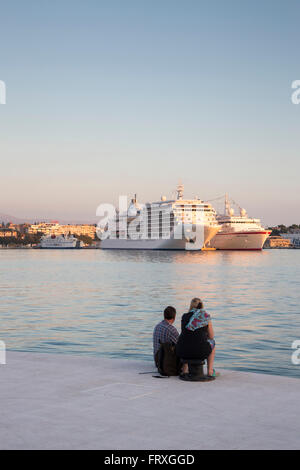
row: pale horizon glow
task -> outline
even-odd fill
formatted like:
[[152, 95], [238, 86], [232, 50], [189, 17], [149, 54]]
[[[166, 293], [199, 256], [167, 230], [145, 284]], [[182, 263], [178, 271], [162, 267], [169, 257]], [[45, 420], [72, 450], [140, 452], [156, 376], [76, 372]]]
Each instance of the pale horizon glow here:
[[15, 0], [1, 6], [2, 21], [0, 39], [2, 46], [0, 80], [6, 83], [6, 104], [0, 106], [0, 154], [2, 171], [0, 213], [21, 218], [90, 221], [97, 220], [96, 209], [101, 203], [116, 203], [120, 194], [130, 196], [137, 193], [140, 202], [157, 201], [163, 194], [170, 198], [179, 181], [184, 184], [186, 198], [197, 196], [204, 200], [210, 200], [227, 193], [253, 217], [260, 218], [265, 225], [300, 223], [299, 154], [300, 106], [292, 103], [292, 83], [300, 78], [298, 58], [300, 3], [294, 0], [284, 3], [278, 0], [213, 2], [168, 0], [139, 1], [65, 0], [49, 2]]

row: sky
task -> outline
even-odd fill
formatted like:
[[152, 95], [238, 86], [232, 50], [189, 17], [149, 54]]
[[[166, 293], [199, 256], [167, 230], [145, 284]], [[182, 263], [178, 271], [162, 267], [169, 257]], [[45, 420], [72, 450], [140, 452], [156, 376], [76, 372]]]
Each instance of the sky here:
[[117, 203], [119, 195], [137, 195], [140, 202], [155, 201], [163, 195], [170, 197], [179, 182], [185, 185], [185, 196], [211, 200], [227, 193], [253, 216], [261, 218], [265, 225], [300, 223], [300, 158], [300, 106], [291, 103], [292, 81], [300, 79], [299, 45], [300, 41], [300, 1], [254, 0], [249, 1], [153, 0], [13, 0], [6, 2], [0, 0], [1, 16], [0, 41], [0, 78], [7, 86], [6, 105], [0, 105], [0, 159], [1, 163], [0, 212], [19, 217], [88, 220], [95, 218], [97, 206], [102, 203]]

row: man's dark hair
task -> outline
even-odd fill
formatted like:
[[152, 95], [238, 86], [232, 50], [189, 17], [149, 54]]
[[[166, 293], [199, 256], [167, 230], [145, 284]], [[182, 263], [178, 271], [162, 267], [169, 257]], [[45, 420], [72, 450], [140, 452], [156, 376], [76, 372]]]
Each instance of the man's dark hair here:
[[174, 307], [170, 306], [169, 306], [165, 308], [164, 313], [164, 319], [168, 320], [175, 319], [176, 315], [176, 309]]

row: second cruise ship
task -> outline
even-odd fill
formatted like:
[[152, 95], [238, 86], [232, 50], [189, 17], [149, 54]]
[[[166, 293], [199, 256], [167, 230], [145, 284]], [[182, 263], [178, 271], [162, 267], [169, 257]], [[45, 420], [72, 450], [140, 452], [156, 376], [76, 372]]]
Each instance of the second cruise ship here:
[[159, 202], [139, 204], [135, 195], [132, 200], [127, 211], [116, 215], [115, 219], [109, 222], [102, 233], [101, 249], [129, 249], [172, 250], [202, 250], [221, 228], [216, 219], [216, 213], [211, 205], [197, 198], [193, 199], [183, 199], [184, 188], [182, 184], [177, 187], [177, 199], [169, 200], [163, 196]]
[[235, 216], [234, 210], [231, 206], [228, 196], [225, 194], [225, 213], [223, 214], [217, 215], [217, 219], [222, 228], [213, 238], [210, 242], [210, 246], [216, 249], [223, 250], [261, 250], [271, 231], [268, 230], [262, 227], [260, 219], [249, 218], [245, 209], [239, 208], [240, 214]]

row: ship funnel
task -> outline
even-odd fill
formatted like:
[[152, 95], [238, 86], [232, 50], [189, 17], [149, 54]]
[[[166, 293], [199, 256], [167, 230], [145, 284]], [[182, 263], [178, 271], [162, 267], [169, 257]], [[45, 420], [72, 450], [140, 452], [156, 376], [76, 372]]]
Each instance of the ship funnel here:
[[128, 217], [135, 217], [137, 216], [137, 212], [141, 210], [141, 208], [139, 204], [137, 202], [137, 195], [135, 194], [133, 199], [131, 201], [130, 205], [129, 205], [127, 213]]
[[240, 211], [240, 216], [243, 217], [247, 217], [247, 213], [245, 209], [243, 208], [241, 208]]

